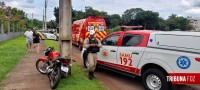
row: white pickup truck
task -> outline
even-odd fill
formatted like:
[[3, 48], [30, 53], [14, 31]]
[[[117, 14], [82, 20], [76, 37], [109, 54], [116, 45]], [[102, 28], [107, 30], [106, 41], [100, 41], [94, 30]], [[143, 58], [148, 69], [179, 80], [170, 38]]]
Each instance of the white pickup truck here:
[[[200, 32], [192, 32], [170, 31], [166, 32], [160, 31], [138, 30], [131, 30], [127, 31], [120, 31], [112, 33], [102, 40], [102, 47], [98, 55], [97, 65], [102, 67], [102, 66], [107, 68], [121, 73], [125, 73], [128, 75], [134, 75], [141, 76], [144, 85], [146, 90], [171, 90], [173, 84], [200, 84]], [[87, 58], [84, 61], [85, 66], [87, 67]]]

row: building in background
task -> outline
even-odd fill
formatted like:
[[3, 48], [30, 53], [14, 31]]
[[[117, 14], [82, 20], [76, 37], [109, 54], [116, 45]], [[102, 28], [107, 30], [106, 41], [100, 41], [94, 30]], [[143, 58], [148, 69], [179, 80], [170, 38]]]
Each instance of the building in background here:
[[192, 26], [193, 26], [193, 30], [196, 31], [200, 31], [200, 18], [187, 17], [187, 18]]

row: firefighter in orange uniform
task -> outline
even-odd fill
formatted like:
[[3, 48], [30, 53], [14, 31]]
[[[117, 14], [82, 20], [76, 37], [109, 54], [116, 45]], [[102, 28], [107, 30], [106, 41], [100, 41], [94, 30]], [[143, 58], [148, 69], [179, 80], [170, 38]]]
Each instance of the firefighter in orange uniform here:
[[97, 52], [99, 52], [99, 50], [102, 46], [102, 45], [99, 39], [98, 39], [94, 37], [95, 33], [95, 31], [94, 30], [90, 30], [90, 36], [84, 40], [83, 47], [86, 48], [87, 52], [88, 52], [88, 56], [87, 56], [89, 64], [88, 70], [89, 68], [89, 73], [88, 77], [91, 81], [94, 77], [95, 79], [94, 72], [96, 67], [97, 59]]

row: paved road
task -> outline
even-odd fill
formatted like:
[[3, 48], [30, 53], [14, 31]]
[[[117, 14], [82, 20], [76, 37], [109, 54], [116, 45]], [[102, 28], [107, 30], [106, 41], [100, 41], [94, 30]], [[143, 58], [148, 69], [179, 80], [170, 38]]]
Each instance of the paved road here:
[[[144, 90], [144, 88], [142, 84], [142, 81], [141, 80], [137, 78], [133, 78], [129, 77], [116, 73], [106, 70], [101, 70], [95, 73], [95, 74], [98, 79], [100, 79], [100, 80], [103, 84], [109, 88], [109, 90]], [[77, 47], [73, 46], [73, 55], [75, 60], [83, 67], [83, 63], [81, 58], [80, 57], [80, 53], [81, 53], [78, 49]], [[200, 90], [200, 86], [199, 85], [193, 86], [195, 85], [190, 86], [180, 85], [179, 86], [175, 86], [176, 88], [176, 90]]]

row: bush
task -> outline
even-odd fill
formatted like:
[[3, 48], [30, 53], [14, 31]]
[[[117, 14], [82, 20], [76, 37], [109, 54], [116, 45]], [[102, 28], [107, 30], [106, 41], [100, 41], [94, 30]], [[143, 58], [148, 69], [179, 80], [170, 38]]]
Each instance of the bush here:
[[116, 26], [116, 27], [112, 29], [108, 29], [108, 34], [109, 34], [113, 32], [120, 31], [120, 29], [121, 31], [120, 26]]

